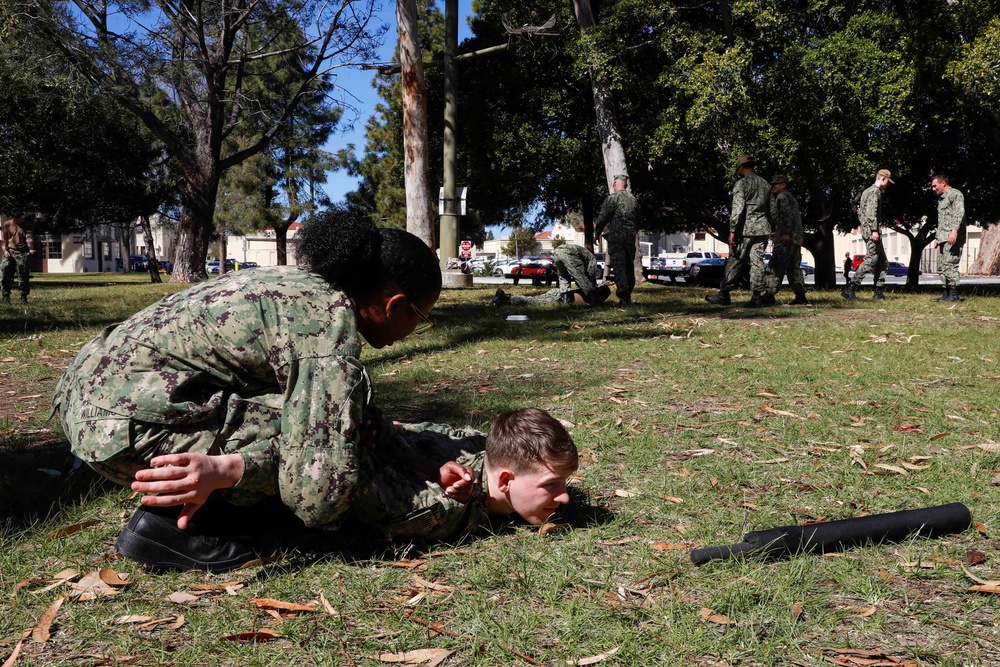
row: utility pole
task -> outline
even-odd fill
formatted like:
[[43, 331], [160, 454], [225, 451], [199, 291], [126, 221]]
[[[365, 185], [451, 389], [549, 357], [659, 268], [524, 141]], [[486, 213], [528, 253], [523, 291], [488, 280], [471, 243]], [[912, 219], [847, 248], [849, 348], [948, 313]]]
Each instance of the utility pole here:
[[[443, 213], [440, 217], [439, 250], [441, 269], [445, 270], [448, 258], [458, 256], [458, 222], [456, 192], [456, 175], [457, 83], [457, 69], [456, 65], [458, 24], [458, 0], [445, 0], [444, 77], [444, 122], [443, 145]], [[460, 273], [447, 273], [443, 276], [445, 286], [468, 286], [472, 284], [471, 276]]]

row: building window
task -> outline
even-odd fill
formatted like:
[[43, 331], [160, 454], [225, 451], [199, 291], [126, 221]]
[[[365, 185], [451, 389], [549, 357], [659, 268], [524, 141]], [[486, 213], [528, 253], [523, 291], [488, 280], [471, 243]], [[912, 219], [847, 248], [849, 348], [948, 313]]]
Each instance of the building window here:
[[47, 255], [48, 259], [62, 259], [62, 239], [58, 236], [46, 235], [45, 239]]
[[706, 233], [704, 232], [696, 232], [694, 236], [695, 240], [698, 241], [702, 241], [706, 240]]
[[86, 239], [82, 244], [83, 259], [94, 259], [93, 245], [93, 241]]
[[102, 253], [105, 260], [111, 260], [111, 246], [109, 242], [104, 241], [101, 242], [102, 248]]

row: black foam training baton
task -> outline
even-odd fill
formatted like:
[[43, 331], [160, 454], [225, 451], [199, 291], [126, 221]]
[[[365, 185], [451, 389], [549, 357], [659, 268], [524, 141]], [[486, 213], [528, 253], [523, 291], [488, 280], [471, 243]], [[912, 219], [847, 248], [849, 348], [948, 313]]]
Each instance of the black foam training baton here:
[[966, 530], [971, 525], [971, 513], [963, 503], [952, 503], [946, 505], [832, 521], [802, 526], [788, 526], [747, 533], [741, 543], [694, 549], [691, 553], [691, 559], [697, 566], [716, 559], [726, 559], [739, 554], [752, 554], [774, 559], [797, 553], [833, 552], [858, 545], [900, 541], [910, 536], [934, 537]]

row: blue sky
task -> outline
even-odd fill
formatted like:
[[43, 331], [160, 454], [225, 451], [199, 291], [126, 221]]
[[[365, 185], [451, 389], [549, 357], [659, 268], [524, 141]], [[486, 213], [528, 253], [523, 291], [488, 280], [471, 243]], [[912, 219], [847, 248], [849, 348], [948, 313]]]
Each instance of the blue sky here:
[[[324, 150], [335, 152], [354, 144], [356, 154], [360, 155], [365, 143], [364, 132], [366, 123], [379, 100], [371, 84], [376, 72], [357, 68], [344, 68], [337, 74], [337, 84], [345, 90], [348, 98], [359, 111], [352, 126], [340, 127], [325, 145]], [[394, 0], [383, 0], [378, 12], [379, 21], [388, 27], [384, 43], [380, 51], [379, 62], [385, 62], [391, 60], [395, 47], [396, 33], [395, 4]], [[359, 180], [340, 170], [329, 172], [324, 188], [331, 201], [341, 201], [347, 193], [356, 189]], [[471, 36], [467, 20], [472, 11], [472, 0], [459, 0], [459, 42]], [[348, 112], [345, 117], [348, 121], [354, 114]], [[438, 2], [439, 6], [443, 12], [444, 2]]]

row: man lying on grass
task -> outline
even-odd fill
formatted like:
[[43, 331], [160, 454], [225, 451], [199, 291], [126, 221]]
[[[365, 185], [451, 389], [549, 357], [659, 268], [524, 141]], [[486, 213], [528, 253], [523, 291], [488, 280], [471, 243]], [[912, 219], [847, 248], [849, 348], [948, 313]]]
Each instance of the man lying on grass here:
[[[393, 424], [371, 433], [358, 448], [356, 482], [348, 511], [320, 528], [336, 529], [345, 518], [385, 529], [390, 536], [404, 539], [437, 540], [458, 537], [475, 529], [487, 514], [497, 516], [518, 515], [530, 524], [542, 524], [569, 498], [565, 482], [578, 466], [578, 452], [569, 434], [557, 420], [543, 410], [529, 408], [504, 412], [493, 422], [488, 437], [471, 429], [454, 429], [433, 424]], [[172, 569], [226, 571], [282, 546], [280, 535], [300, 523], [292, 513], [298, 501], [291, 497], [244, 507], [236, 504], [240, 497], [230, 490], [244, 475], [239, 454], [228, 454], [217, 476], [201, 476], [194, 472], [205, 468], [196, 460], [210, 454], [182, 452], [152, 457], [149, 468], [138, 470], [130, 487], [143, 494], [141, 507], [115, 542], [120, 553], [155, 570]], [[207, 498], [198, 511], [181, 512], [194, 499]]]

